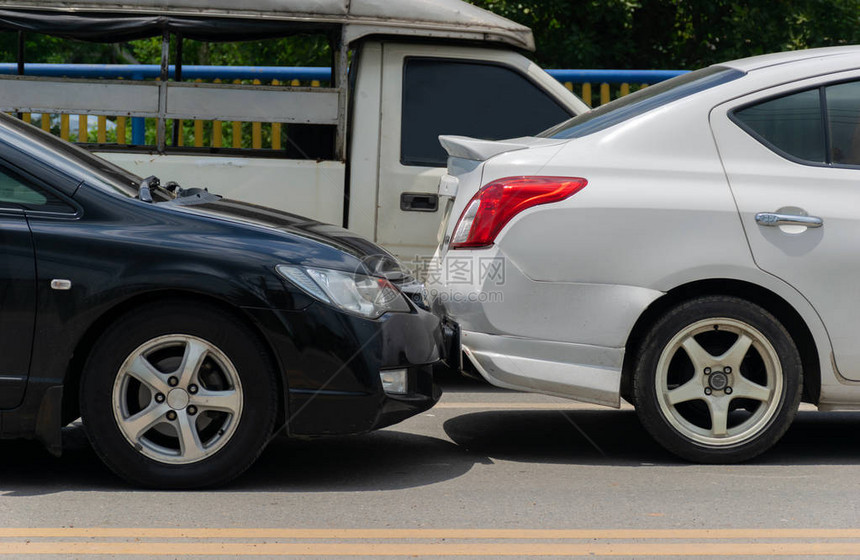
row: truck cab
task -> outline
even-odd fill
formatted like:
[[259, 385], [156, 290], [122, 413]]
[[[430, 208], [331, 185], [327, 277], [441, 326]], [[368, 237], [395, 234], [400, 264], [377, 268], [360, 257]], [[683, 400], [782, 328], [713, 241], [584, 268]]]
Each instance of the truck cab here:
[[[163, 37], [160, 76], [151, 80], [84, 80], [34, 75], [21, 55], [18, 76], [0, 76], [0, 110], [26, 115], [81, 115], [112, 120], [144, 118], [156, 132], [151, 142], [85, 142], [91, 150], [141, 176], [152, 175], [187, 186], [205, 187], [226, 197], [281, 209], [320, 221], [342, 225], [382, 245], [407, 262], [419, 262], [433, 254], [443, 213], [436, 191], [448, 158], [437, 139], [443, 133], [496, 140], [531, 135], [588, 109], [582, 101], [522, 54], [535, 49], [531, 30], [459, 0], [291, 0], [248, 0], [240, 4], [199, 0], [176, 0], [165, 6], [146, 0], [0, 0], [0, 29], [106, 42], [124, 38]], [[329, 82], [315, 87], [299, 84], [182, 80], [182, 40], [231, 41], [277, 37], [310, 32], [330, 37], [333, 62]], [[247, 148], [224, 146], [214, 130], [249, 122], [271, 129], [271, 146]], [[190, 146], [177, 145], [177, 135], [169, 132], [184, 120], [212, 124], [211, 140]], [[317, 152], [281, 131], [288, 129], [317, 135]], [[187, 77], [195, 67], [183, 67]]]

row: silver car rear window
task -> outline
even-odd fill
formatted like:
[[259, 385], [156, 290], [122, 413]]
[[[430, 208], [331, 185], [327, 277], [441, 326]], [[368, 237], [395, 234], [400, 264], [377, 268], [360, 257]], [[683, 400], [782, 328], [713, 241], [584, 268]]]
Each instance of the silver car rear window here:
[[648, 87], [572, 118], [538, 135], [545, 138], [566, 139], [582, 137], [605, 129], [680, 99], [739, 78], [746, 73], [735, 69], [717, 66], [713, 66], [691, 72]]

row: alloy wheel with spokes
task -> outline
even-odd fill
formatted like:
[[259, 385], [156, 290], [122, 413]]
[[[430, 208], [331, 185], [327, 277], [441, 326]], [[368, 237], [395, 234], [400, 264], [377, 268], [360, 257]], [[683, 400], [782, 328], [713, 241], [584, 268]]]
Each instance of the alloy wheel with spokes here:
[[217, 347], [198, 337], [175, 334], [158, 337], [146, 342], [131, 353], [120, 368], [113, 389], [114, 415], [120, 429], [129, 442], [150, 458], [161, 462], [181, 464], [199, 461], [215, 453], [225, 445], [233, 435], [241, 417], [243, 400], [241, 382], [234, 365]]
[[769, 448], [786, 430], [797, 409], [802, 382], [799, 354], [789, 334], [773, 315], [756, 305], [733, 297], [712, 296], [697, 299], [675, 308], [658, 321], [643, 347], [634, 382], [638, 412], [644, 426], [661, 444], [682, 457], [701, 462], [733, 462], [747, 459]]
[[279, 391], [276, 372], [260, 336], [235, 315], [204, 303], [189, 304], [180, 300], [167, 300], [129, 311], [113, 323], [96, 343], [85, 365], [80, 392], [81, 417], [94, 450], [113, 471], [137, 485], [164, 488], [195, 488], [220, 485], [242, 473], [255, 461], [273, 433], [277, 412]]
[[[716, 446], [732, 445], [755, 433], [772, 418], [778, 408], [783, 380], [779, 359], [773, 346], [758, 330], [743, 322], [723, 317], [701, 320], [681, 330], [665, 347], [660, 357], [655, 378], [657, 397], [664, 415], [674, 427], [695, 441]], [[705, 414], [696, 414], [706, 407]]]

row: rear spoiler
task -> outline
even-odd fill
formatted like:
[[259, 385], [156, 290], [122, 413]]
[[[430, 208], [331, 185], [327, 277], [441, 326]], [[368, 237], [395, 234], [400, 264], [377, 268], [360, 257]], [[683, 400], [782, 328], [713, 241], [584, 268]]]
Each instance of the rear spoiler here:
[[496, 141], [478, 139], [460, 136], [443, 135], [439, 137], [439, 141], [450, 157], [476, 161], [484, 161], [496, 155], [507, 152], [525, 149], [532, 145], [534, 139], [526, 137], [517, 139]]

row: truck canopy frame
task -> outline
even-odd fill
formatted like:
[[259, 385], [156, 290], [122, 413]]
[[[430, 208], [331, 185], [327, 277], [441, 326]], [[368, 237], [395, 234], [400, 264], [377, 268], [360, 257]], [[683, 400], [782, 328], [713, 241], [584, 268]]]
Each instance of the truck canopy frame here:
[[[348, 52], [352, 43], [366, 36], [377, 35], [464, 40], [504, 43], [521, 49], [534, 50], [532, 30], [460, 0], [241, 0], [37, 0], [0, 0], [0, 29], [19, 33], [18, 76], [0, 78], [3, 95], [0, 110], [23, 113], [36, 112], [76, 113], [94, 99], [100, 99], [99, 107], [111, 107], [111, 114], [118, 114], [117, 100], [138, 100], [124, 113], [138, 118], [148, 117], [157, 119], [156, 151], [163, 154], [166, 148], [166, 122], [171, 119], [233, 118], [237, 120], [260, 120], [266, 116], [241, 111], [230, 115], [218, 100], [228, 98], [237, 107], [263, 107], [279, 100], [281, 121], [336, 125], [335, 158], [344, 162], [346, 158], [346, 113], [348, 105]], [[235, 88], [220, 84], [192, 85], [170, 82], [169, 46], [171, 34], [178, 39], [175, 79], [181, 83], [182, 38], [204, 41], [238, 41], [279, 37], [304, 32], [327, 33], [332, 39], [334, 54], [331, 87], [311, 91], [286, 87], [277, 92], [258, 88]], [[26, 77], [23, 34], [27, 32], [94, 42], [121, 42], [160, 35], [162, 39], [161, 75], [158, 84], [131, 84], [122, 82], [91, 84]], [[37, 87], [44, 93], [37, 101], [29, 94]], [[200, 109], [207, 106], [220, 114]], [[98, 110], [88, 110], [88, 114], [101, 114]], [[157, 90], [155, 97], [147, 92]]]
[[459, 0], [244, 0], [240, 3], [233, 0], [0, 0], [0, 29], [33, 32], [96, 42], [117, 42], [170, 33], [193, 39], [212, 41], [229, 41], [286, 35], [300, 30], [321, 29], [343, 26], [343, 38], [346, 45], [368, 35], [393, 35], [501, 42], [523, 50], [535, 50], [531, 29]]

